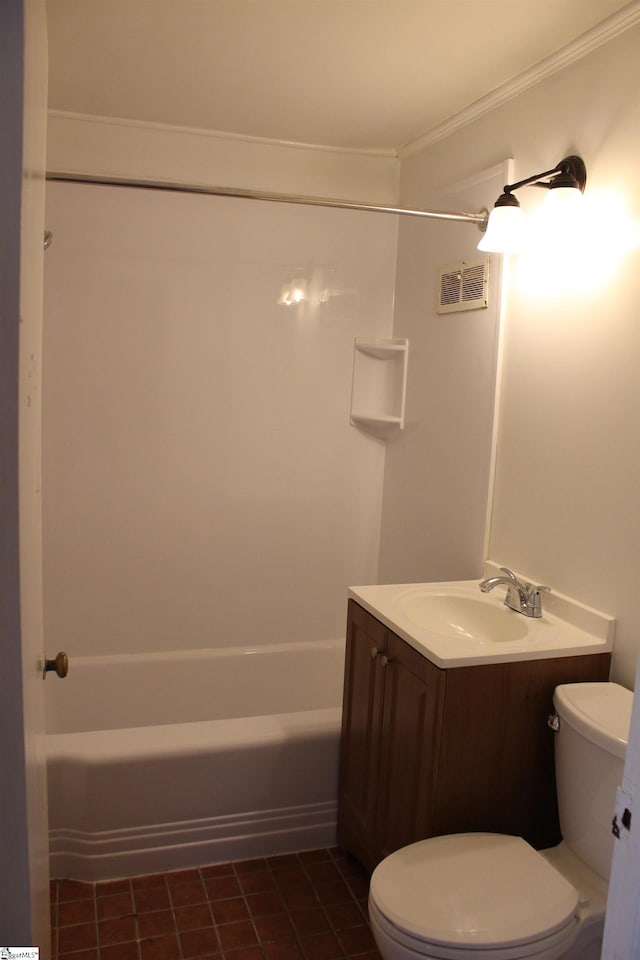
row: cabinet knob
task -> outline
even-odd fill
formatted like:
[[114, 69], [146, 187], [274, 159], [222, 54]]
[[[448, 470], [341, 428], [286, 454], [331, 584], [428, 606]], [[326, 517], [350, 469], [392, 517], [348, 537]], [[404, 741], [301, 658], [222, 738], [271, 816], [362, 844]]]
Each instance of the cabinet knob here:
[[393, 661], [394, 660], [390, 657], [385, 656], [387, 655], [381, 655], [380, 657], [380, 661], [381, 665], [383, 668], [392, 663]]
[[377, 647], [376, 646], [372, 646], [370, 653], [372, 659], [376, 659], [376, 656], [377, 658], [379, 652]]

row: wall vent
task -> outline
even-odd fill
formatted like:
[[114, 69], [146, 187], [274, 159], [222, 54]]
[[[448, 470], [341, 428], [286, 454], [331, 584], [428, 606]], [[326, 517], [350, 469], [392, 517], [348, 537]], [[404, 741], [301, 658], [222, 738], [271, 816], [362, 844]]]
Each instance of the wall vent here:
[[488, 308], [488, 291], [489, 257], [483, 256], [471, 261], [462, 261], [456, 264], [450, 264], [440, 269], [439, 274], [437, 314], [442, 314], [467, 310]]

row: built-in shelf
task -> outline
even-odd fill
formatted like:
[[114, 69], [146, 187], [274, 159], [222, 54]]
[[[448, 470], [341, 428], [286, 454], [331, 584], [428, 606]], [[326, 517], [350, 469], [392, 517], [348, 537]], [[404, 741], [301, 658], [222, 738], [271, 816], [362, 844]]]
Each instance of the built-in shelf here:
[[406, 354], [408, 345], [408, 340], [404, 339], [385, 339], [379, 338], [373, 339], [355, 338], [354, 346], [357, 351], [372, 357], [379, 359], [387, 360], [398, 354]]
[[389, 429], [404, 427], [409, 340], [397, 338], [355, 338], [354, 345], [350, 423], [382, 434]]
[[386, 426], [399, 426], [401, 429], [403, 425], [402, 418], [391, 416], [371, 416], [352, 414], [350, 420], [355, 424], [362, 426], [374, 428], [377, 427], [382, 428]]

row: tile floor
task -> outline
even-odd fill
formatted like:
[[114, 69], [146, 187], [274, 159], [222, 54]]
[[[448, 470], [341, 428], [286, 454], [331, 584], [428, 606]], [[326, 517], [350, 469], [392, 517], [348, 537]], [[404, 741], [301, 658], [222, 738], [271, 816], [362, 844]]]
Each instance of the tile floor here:
[[380, 960], [367, 921], [368, 876], [358, 864], [335, 849], [326, 849], [93, 884], [66, 880], [52, 880], [52, 960], [201, 960]]

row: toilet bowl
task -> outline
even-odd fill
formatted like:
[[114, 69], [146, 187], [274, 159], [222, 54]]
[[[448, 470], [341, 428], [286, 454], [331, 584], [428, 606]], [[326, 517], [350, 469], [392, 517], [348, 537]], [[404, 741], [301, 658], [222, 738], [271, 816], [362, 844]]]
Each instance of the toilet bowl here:
[[460, 960], [472, 957], [476, 960], [523, 960], [530, 958], [553, 960], [565, 953], [576, 937], [580, 904], [579, 892], [545, 858], [520, 838], [493, 834], [462, 834], [429, 839], [399, 850], [385, 859], [372, 876], [369, 905], [370, 919], [375, 939], [385, 960]]
[[556, 761], [561, 829], [571, 840], [547, 851], [537, 851], [521, 838], [491, 833], [467, 833], [429, 838], [395, 851], [377, 866], [370, 881], [369, 910], [372, 932], [384, 960], [561, 960], [599, 960], [603, 931], [612, 840], [610, 830], [616, 787], [621, 781], [633, 695], [616, 683], [563, 685], [557, 689], [553, 699], [559, 716]]

